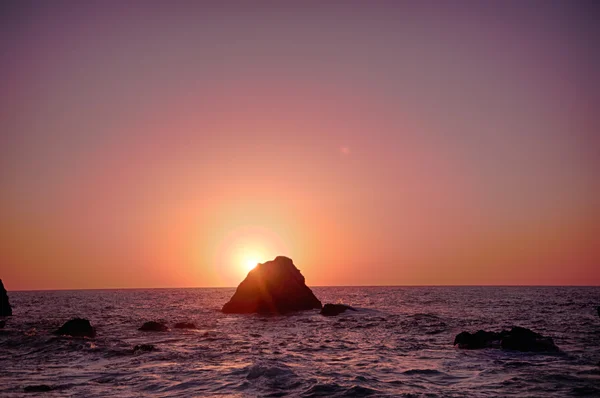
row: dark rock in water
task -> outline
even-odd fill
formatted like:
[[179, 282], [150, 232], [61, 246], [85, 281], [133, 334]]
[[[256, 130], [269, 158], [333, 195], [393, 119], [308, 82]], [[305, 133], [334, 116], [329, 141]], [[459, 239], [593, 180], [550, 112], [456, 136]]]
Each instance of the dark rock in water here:
[[140, 345], [136, 345], [133, 349], [133, 353], [135, 354], [145, 352], [149, 352], [156, 351], [157, 349], [154, 345], [150, 344], [142, 344]]
[[12, 316], [12, 310], [8, 297], [7, 292], [4, 287], [2, 280], [0, 278], [0, 316]]
[[475, 333], [463, 332], [460, 333], [456, 336], [453, 344], [459, 346], [459, 348], [468, 349], [477, 349], [493, 347], [500, 347], [502, 335], [501, 333], [493, 332], [488, 332], [480, 330]]
[[174, 325], [174, 328], [179, 329], [196, 329], [196, 325], [194, 323], [184, 322], [179, 322]]
[[27, 386], [24, 388], [24, 392], [48, 392], [53, 390], [54, 389], [50, 386], [46, 385], [30, 385], [32, 386]]
[[145, 323], [137, 330], [143, 331], [164, 332], [168, 331], [170, 329], [163, 323], [161, 323], [153, 321], [150, 321]]
[[54, 334], [61, 335], [65, 335], [73, 337], [88, 337], [92, 338], [96, 336], [96, 332], [94, 327], [90, 324], [89, 320], [80, 318], [75, 318], [68, 321], [62, 326], [54, 332]]
[[0, 329], [4, 328], [4, 327], [6, 323], [6, 321], [4, 320], [0, 320]]
[[598, 316], [600, 316], [600, 306], [597, 307]]
[[305, 279], [289, 257], [278, 256], [274, 260], [259, 264], [251, 271], [238, 287], [230, 301], [223, 306], [222, 311], [226, 313], [251, 313], [284, 314], [289, 312], [322, 308], [321, 302], [315, 296], [311, 290], [305, 283]]
[[513, 327], [510, 331], [494, 332], [488, 332], [481, 330], [472, 334], [468, 332], [462, 332], [455, 337], [454, 344], [463, 349], [500, 348], [519, 351], [530, 352], [555, 352], [559, 350], [550, 337], [546, 337], [542, 335], [525, 328], [519, 327]]
[[544, 352], [552, 352], [559, 351], [558, 347], [554, 344], [553, 339], [534, 332], [528, 329], [520, 327], [514, 327], [502, 338], [501, 347], [505, 349], [521, 351]]
[[346, 311], [346, 310], [357, 311], [357, 310], [350, 306], [342, 304], [325, 304], [322, 309], [320, 313], [321, 315], [328, 316], [335, 316]]

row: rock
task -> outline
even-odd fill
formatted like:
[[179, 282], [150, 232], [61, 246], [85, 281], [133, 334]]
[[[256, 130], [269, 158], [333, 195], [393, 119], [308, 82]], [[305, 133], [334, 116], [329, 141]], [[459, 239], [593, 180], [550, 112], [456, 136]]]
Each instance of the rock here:
[[174, 328], [179, 329], [196, 329], [196, 325], [194, 323], [184, 322], [179, 322], [174, 325]]
[[136, 345], [133, 349], [133, 353], [136, 354], [144, 352], [152, 352], [157, 350], [157, 349], [154, 345], [150, 344], [142, 344], [140, 345]]
[[[600, 306], [597, 307], [598, 316], [600, 317]], [[1, 284], [1, 280], [0, 282]]]
[[297, 311], [315, 309], [321, 309], [322, 305], [305, 283], [305, 279], [289, 257], [278, 256], [274, 260], [259, 264], [251, 271], [238, 287], [230, 301], [223, 306], [222, 313], [248, 313], [281, 314]]
[[61, 335], [65, 335], [73, 337], [87, 337], [92, 338], [96, 336], [96, 332], [94, 327], [90, 324], [89, 320], [80, 318], [75, 318], [68, 321], [62, 326], [54, 332], [54, 334]]
[[475, 349], [488, 348], [494, 346], [500, 347], [501, 340], [502, 336], [501, 333], [492, 332], [488, 332], [480, 330], [472, 334], [468, 332], [461, 332], [455, 337], [454, 344], [459, 346], [459, 348], [468, 349]]
[[525, 328], [519, 327], [513, 327], [510, 331], [494, 332], [488, 332], [481, 330], [472, 334], [468, 332], [462, 332], [455, 337], [454, 344], [463, 349], [500, 348], [509, 350], [513, 350], [527, 352], [555, 352], [559, 350], [550, 337], [546, 337], [542, 335]]
[[46, 385], [30, 385], [32, 386], [27, 386], [24, 388], [24, 392], [48, 392], [53, 390], [54, 389], [50, 386]]
[[12, 316], [12, 310], [8, 297], [7, 292], [4, 287], [2, 280], [0, 278], [0, 316]]
[[321, 315], [328, 316], [335, 316], [346, 311], [346, 310], [357, 311], [357, 310], [350, 306], [342, 304], [325, 304], [322, 309], [320, 313]]
[[521, 351], [544, 352], [555, 352], [560, 350], [558, 348], [554, 343], [552, 338], [543, 336], [528, 329], [520, 327], [513, 327], [509, 333], [502, 338], [501, 345], [502, 349], [507, 349]]
[[143, 331], [164, 332], [168, 331], [170, 329], [163, 323], [161, 323], [153, 321], [150, 321], [145, 323], [137, 330]]
[[0, 329], [3, 329], [5, 327], [6, 321], [4, 320], [0, 320]]

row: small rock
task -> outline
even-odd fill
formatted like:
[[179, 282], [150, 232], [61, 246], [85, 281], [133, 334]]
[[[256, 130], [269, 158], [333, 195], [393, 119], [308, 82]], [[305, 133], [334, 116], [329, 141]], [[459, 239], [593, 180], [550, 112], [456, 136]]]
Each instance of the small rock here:
[[194, 323], [188, 322], [179, 322], [174, 325], [174, 328], [179, 329], [196, 329], [196, 325]]
[[96, 331], [94, 327], [90, 324], [89, 320], [80, 318], [75, 318], [68, 321], [62, 326], [57, 330], [53, 333], [59, 335], [65, 335], [73, 337], [85, 337], [94, 338], [96, 335]]
[[143, 331], [164, 332], [168, 331], [170, 329], [163, 323], [161, 323], [153, 321], [150, 321], [145, 323], [137, 330]]
[[335, 316], [340, 314], [346, 311], [346, 310], [357, 311], [357, 310], [350, 306], [342, 304], [325, 304], [322, 309], [320, 313], [321, 315], [328, 316]]
[[6, 321], [4, 320], [0, 320], [0, 329], [4, 328], [6, 323]]
[[142, 344], [140, 345], [136, 345], [133, 349], [133, 353], [135, 354], [145, 352], [149, 352], [156, 351], [157, 349], [154, 345], [150, 344]]
[[12, 310], [7, 293], [6, 289], [5, 289], [2, 281], [0, 278], [0, 316], [12, 316]]
[[539, 352], [551, 352], [558, 351], [558, 347], [554, 343], [552, 338], [543, 336], [528, 329], [520, 327], [513, 327], [509, 333], [502, 338], [501, 347], [505, 349], [528, 352], [526, 351]]
[[554, 344], [553, 339], [534, 332], [528, 329], [520, 327], [513, 327], [510, 331], [494, 332], [489, 332], [481, 330], [472, 334], [468, 332], [462, 332], [455, 337], [454, 345], [458, 345], [459, 348], [468, 349], [497, 348], [527, 352], [554, 352], [559, 351], [558, 347]]
[[458, 346], [463, 349], [474, 349], [489, 348], [493, 346], [500, 347], [502, 335], [501, 333], [493, 332], [488, 332], [480, 330], [475, 333], [463, 332], [460, 333], [456, 336], [453, 344]]
[[54, 389], [50, 386], [46, 385], [32, 385], [30, 386], [26, 386], [24, 389], [25, 392], [48, 392], [53, 390]]

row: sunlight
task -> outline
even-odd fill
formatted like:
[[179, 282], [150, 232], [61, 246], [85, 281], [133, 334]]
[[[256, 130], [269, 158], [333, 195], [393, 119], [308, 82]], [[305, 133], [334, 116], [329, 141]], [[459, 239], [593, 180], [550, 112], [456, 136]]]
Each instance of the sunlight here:
[[215, 265], [214, 271], [223, 286], [235, 286], [240, 283], [257, 264], [269, 261], [280, 255], [291, 256], [291, 251], [282, 236], [266, 226], [245, 225], [243, 226], [223, 229], [212, 245], [214, 245], [214, 257], [209, 261]]
[[248, 272], [255, 268], [260, 261], [258, 259], [254, 258], [249, 258], [245, 260], [245, 267]]
[[260, 242], [253, 241], [249, 240], [247, 243], [240, 245], [237, 249], [237, 253], [234, 254], [236, 258], [235, 262], [240, 267], [240, 271], [244, 276], [253, 269], [260, 263], [268, 260]]

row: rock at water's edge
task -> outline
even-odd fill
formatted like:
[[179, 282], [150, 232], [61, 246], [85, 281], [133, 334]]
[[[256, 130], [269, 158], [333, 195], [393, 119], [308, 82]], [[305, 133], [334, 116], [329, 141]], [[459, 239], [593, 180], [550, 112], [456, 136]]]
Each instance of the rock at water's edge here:
[[12, 309], [10, 304], [9, 301], [6, 289], [5, 289], [2, 281], [0, 278], [0, 316], [12, 316]]
[[598, 316], [600, 317], [600, 306], [597, 307]]
[[335, 316], [340, 314], [346, 311], [346, 310], [357, 311], [356, 309], [350, 306], [342, 304], [325, 304], [322, 309], [320, 313], [321, 315], [328, 316]]
[[238, 287], [230, 301], [223, 306], [222, 313], [251, 313], [284, 314], [289, 312], [322, 308], [322, 304], [305, 283], [305, 279], [290, 259], [283, 256], [278, 256], [274, 260], [259, 264], [252, 270], [248, 274]]
[[552, 338], [541, 335], [528, 329], [516, 326], [509, 331], [495, 332], [488, 332], [481, 330], [475, 333], [463, 332], [455, 336], [454, 345], [464, 349], [499, 348], [527, 352], [555, 352], [560, 350], [554, 343]]
[[164, 332], [168, 331], [170, 329], [163, 323], [161, 323], [153, 321], [150, 321], [145, 323], [137, 330], [143, 331]]
[[94, 327], [90, 324], [89, 320], [80, 318], [75, 318], [68, 321], [62, 326], [57, 330], [53, 333], [59, 335], [65, 335], [73, 337], [85, 337], [94, 338], [96, 335], [96, 331]]

